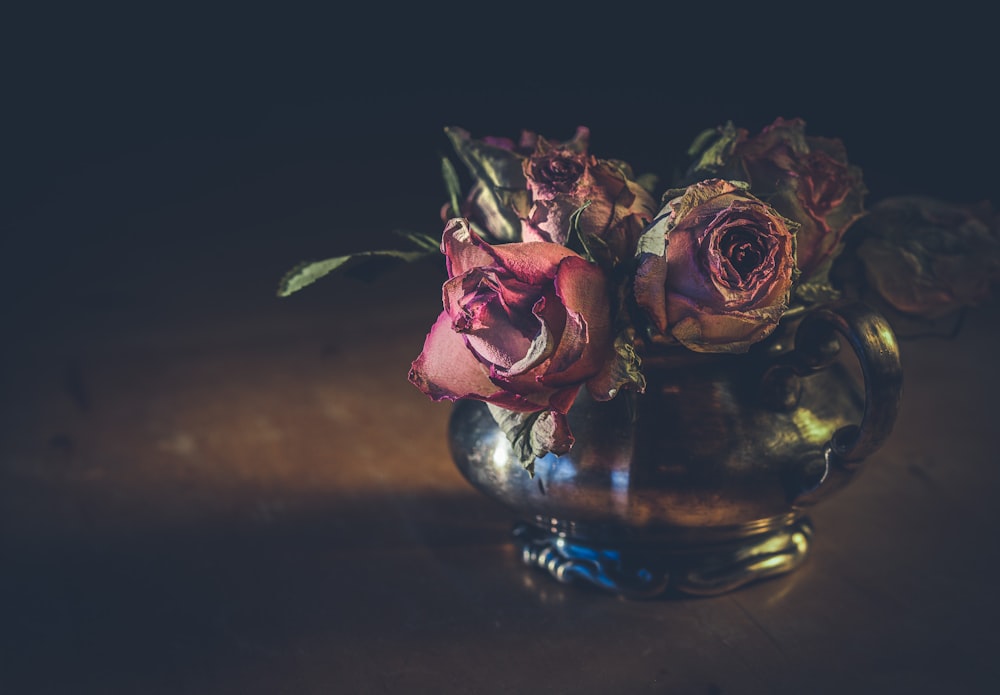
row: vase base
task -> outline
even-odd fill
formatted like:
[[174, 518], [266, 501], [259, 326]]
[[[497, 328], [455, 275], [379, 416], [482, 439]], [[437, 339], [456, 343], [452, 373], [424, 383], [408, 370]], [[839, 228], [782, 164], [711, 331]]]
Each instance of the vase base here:
[[780, 528], [727, 543], [682, 546], [652, 543], [604, 544], [590, 540], [578, 540], [526, 522], [516, 523], [513, 534], [521, 549], [525, 565], [544, 570], [561, 583], [585, 583], [630, 599], [652, 598], [669, 592], [703, 596], [718, 595], [762, 579], [790, 572], [800, 566], [807, 556], [811, 544], [812, 526], [807, 518], [797, 518]]

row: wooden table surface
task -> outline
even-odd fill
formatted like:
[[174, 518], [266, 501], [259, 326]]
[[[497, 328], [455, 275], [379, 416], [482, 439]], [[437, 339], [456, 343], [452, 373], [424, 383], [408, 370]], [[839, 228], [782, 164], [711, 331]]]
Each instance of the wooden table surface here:
[[473, 490], [450, 463], [444, 435], [450, 407], [430, 402], [406, 381], [406, 372], [439, 308], [440, 269], [433, 265], [402, 268], [371, 284], [335, 277], [286, 300], [274, 298], [273, 287], [296, 249], [260, 243], [236, 253], [229, 267], [212, 274], [205, 256], [125, 270], [93, 291], [69, 294], [48, 313], [22, 312], [5, 338], [0, 408], [0, 693], [256, 694], [363, 693], [997, 693], [1000, 554], [1000, 458], [996, 451], [1000, 305], [973, 310], [959, 338], [904, 342], [905, 396], [895, 434], [852, 485], [816, 509], [814, 553], [797, 572], [715, 598], [629, 601], [581, 587], [563, 586], [521, 563], [510, 540], [511, 514]]

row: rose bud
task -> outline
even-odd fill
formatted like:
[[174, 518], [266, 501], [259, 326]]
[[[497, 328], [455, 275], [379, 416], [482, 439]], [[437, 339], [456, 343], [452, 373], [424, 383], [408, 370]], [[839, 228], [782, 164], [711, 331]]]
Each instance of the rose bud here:
[[434, 400], [476, 399], [518, 412], [552, 411], [555, 427], [546, 448], [558, 454], [564, 453], [572, 442], [565, 416], [583, 383], [596, 376], [610, 361], [612, 345], [608, 291], [602, 270], [562, 245], [540, 242], [490, 245], [473, 233], [466, 219], [456, 218], [447, 223], [442, 240], [449, 278], [443, 286], [443, 310], [427, 337], [421, 355], [414, 361], [409, 376], [411, 382]]
[[456, 211], [452, 202], [445, 203], [441, 209], [441, 218], [444, 223], [455, 217], [467, 218], [475, 231], [484, 238], [497, 242], [508, 242], [520, 240], [522, 222], [516, 210], [530, 208], [530, 195], [524, 173], [524, 162], [537, 148], [541, 141], [547, 147], [565, 149], [581, 153], [586, 151], [589, 134], [588, 128], [578, 127], [572, 139], [565, 142], [550, 144], [533, 131], [523, 130], [517, 142], [505, 137], [487, 136], [476, 140], [463, 128], [449, 127], [444, 130], [457, 154], [475, 180]]
[[579, 213], [577, 224], [586, 244], [593, 239], [599, 240], [593, 252], [600, 260], [615, 264], [634, 255], [637, 240], [655, 212], [653, 197], [632, 177], [632, 171], [625, 165], [593, 157], [578, 146], [555, 147], [540, 138], [534, 154], [524, 161], [524, 173], [531, 196], [531, 208], [522, 215], [522, 238], [526, 241], [545, 241], [564, 245], [569, 240], [574, 213]]
[[994, 216], [988, 203], [976, 206], [955, 204], [926, 197], [902, 196], [882, 200], [852, 231], [860, 241], [857, 253], [864, 267], [867, 281], [878, 294], [895, 309], [904, 313], [929, 319], [942, 318], [964, 307], [977, 305], [990, 298], [992, 286], [1000, 280], [1000, 219]]
[[741, 184], [713, 178], [664, 195], [668, 201], [640, 241], [634, 291], [636, 300], [660, 334], [669, 334], [686, 347], [697, 352], [744, 352], [773, 331], [787, 308], [795, 270], [794, 226], [768, 205], [748, 193]]

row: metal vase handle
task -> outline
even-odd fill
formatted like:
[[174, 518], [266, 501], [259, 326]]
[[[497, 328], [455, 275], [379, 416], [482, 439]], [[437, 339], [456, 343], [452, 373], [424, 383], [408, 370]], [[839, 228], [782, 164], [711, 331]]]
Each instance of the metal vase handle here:
[[796, 373], [803, 375], [823, 369], [836, 359], [839, 348], [838, 335], [850, 344], [859, 363], [864, 379], [865, 402], [862, 420], [858, 425], [848, 425], [837, 430], [824, 448], [821, 466], [809, 483], [805, 481], [794, 496], [795, 505], [808, 505], [818, 501], [844, 485], [864, 459], [879, 449], [890, 435], [898, 413], [902, 390], [902, 371], [898, 344], [892, 328], [883, 316], [862, 302], [843, 301], [812, 310], [802, 319], [795, 336], [795, 348], [790, 365]]

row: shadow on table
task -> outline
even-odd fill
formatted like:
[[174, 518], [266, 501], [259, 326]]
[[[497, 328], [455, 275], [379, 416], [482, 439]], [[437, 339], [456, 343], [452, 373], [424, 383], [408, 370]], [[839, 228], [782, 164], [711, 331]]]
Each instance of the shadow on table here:
[[[56, 537], [34, 538], [7, 533], [2, 541], [3, 571], [0, 581], [3, 621], [0, 691], [13, 693], [150, 692], [192, 692], [260, 660], [282, 665], [268, 673], [295, 672], [305, 649], [329, 651], [328, 665], [343, 664], [360, 645], [387, 637], [404, 643], [435, 637], [435, 624], [455, 613], [455, 603], [476, 606], [491, 583], [511, 582], [510, 573], [522, 571], [508, 546], [510, 521], [500, 510], [472, 494], [390, 495], [328, 500], [298, 511], [255, 513], [251, 520], [220, 520], [168, 528], [137, 524]], [[58, 507], [50, 492], [45, 501]], [[482, 609], [470, 609], [466, 620]]]

